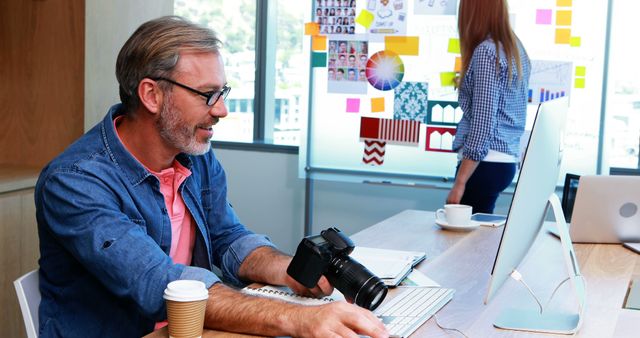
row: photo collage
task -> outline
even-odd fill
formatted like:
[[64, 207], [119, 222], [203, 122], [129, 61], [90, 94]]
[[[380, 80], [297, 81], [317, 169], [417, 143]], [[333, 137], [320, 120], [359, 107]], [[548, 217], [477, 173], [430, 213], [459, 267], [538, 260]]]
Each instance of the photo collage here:
[[316, 14], [315, 12], [316, 22], [320, 25], [320, 34], [355, 34], [355, 19], [356, 15], [355, 11], [356, 7], [355, 0], [316, 0]]
[[328, 65], [328, 81], [350, 81], [354, 82], [361, 81], [367, 81], [366, 74], [366, 67], [368, 59], [368, 41], [363, 41], [329, 40]]

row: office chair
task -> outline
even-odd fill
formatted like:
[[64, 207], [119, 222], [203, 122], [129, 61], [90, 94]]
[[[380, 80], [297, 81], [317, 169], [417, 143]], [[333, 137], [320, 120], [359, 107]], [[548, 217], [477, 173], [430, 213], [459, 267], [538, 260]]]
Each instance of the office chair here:
[[14, 284], [19, 302], [25, 325], [26, 332], [28, 338], [37, 338], [38, 336], [39, 323], [38, 312], [41, 296], [39, 288], [39, 270], [37, 269], [22, 276], [13, 282]]

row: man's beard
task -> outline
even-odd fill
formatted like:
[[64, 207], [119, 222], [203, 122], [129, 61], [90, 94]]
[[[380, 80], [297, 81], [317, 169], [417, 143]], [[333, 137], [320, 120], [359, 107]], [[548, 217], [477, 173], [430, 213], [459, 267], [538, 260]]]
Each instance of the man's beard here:
[[[182, 113], [176, 109], [173, 103], [171, 95], [167, 95], [163, 101], [163, 105], [160, 113], [160, 117], [156, 122], [160, 135], [167, 143], [176, 148], [181, 152], [191, 155], [202, 155], [206, 153], [210, 150], [211, 146], [210, 140], [199, 141], [196, 136], [197, 126], [191, 126], [182, 119]], [[215, 123], [208, 123], [209, 126]], [[204, 122], [203, 126], [208, 125]]]

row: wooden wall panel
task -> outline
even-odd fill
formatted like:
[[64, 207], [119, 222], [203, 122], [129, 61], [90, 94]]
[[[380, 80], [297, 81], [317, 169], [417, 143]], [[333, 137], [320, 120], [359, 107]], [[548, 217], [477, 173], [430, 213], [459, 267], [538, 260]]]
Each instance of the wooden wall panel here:
[[2, 325], [3, 329], [2, 337], [26, 337], [22, 316], [13, 284], [14, 280], [26, 273], [38, 267], [39, 249], [39, 242], [37, 232], [37, 225], [35, 216], [34, 195], [33, 188], [15, 192], [0, 194], [0, 266], [2, 270], [0, 277], [0, 306], [2, 310]]
[[1, 0], [0, 5], [0, 79], [0, 164], [8, 164], [41, 167], [59, 153], [83, 133], [84, 99], [84, 40], [85, 0], [25, 0], [17, 1]]

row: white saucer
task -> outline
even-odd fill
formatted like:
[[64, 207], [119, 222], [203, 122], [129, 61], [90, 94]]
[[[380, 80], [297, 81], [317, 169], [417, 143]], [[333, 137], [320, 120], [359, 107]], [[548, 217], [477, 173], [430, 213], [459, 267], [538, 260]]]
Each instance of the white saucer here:
[[480, 224], [476, 222], [471, 222], [467, 225], [450, 225], [445, 221], [437, 220], [436, 218], [435, 222], [437, 225], [446, 230], [457, 231], [470, 231], [475, 229], [480, 226]]

